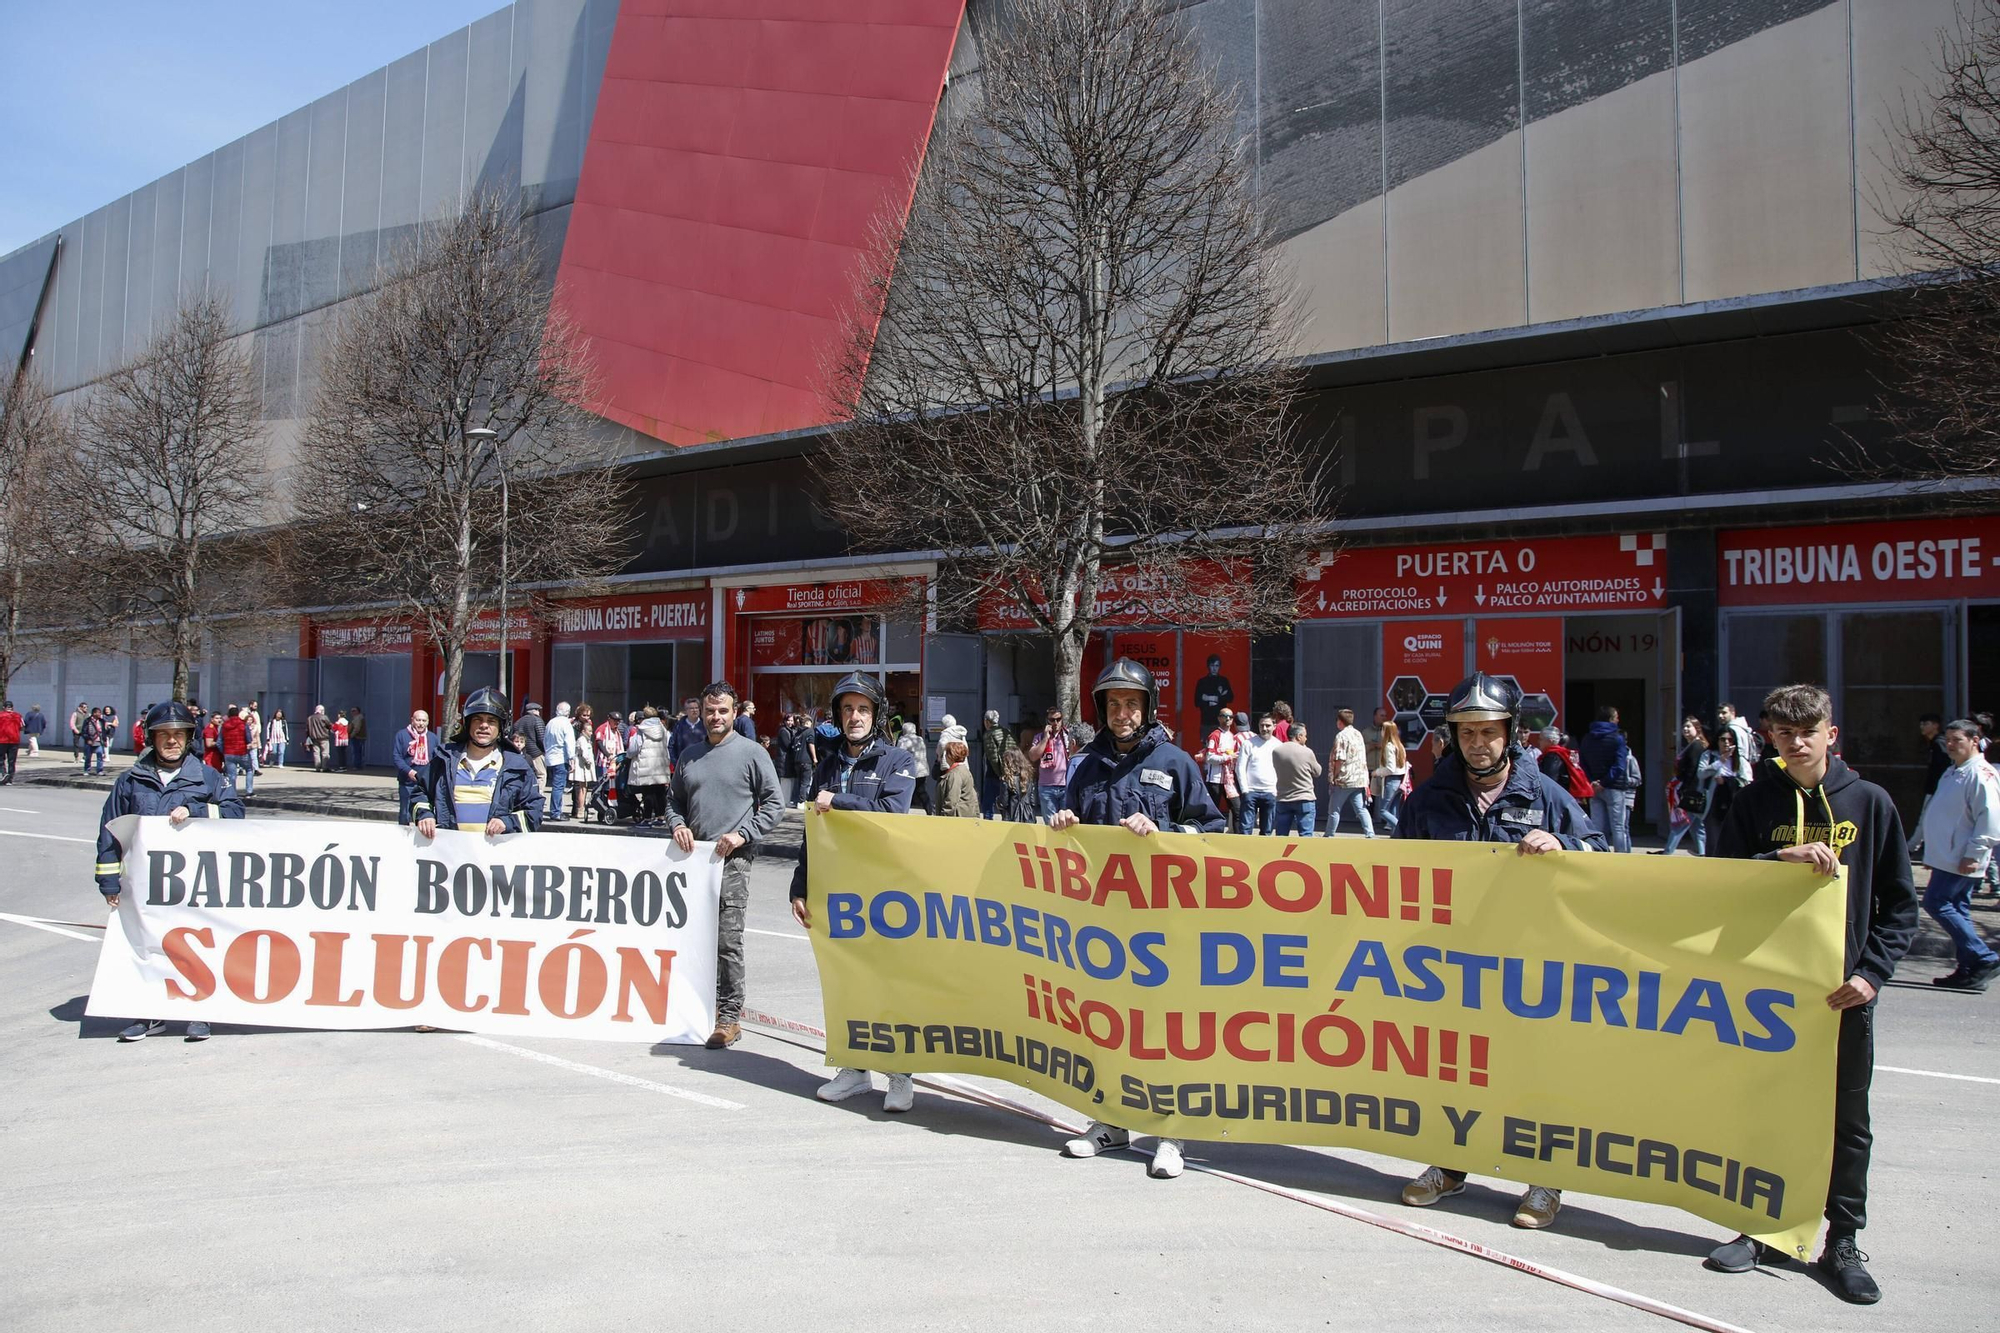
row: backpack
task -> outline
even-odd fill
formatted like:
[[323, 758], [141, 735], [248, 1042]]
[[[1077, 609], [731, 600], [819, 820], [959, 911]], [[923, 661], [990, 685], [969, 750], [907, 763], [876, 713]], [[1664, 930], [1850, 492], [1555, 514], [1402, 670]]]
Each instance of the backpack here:
[[1740, 756], [1745, 765], [1753, 772], [1762, 759], [1764, 747], [1761, 735], [1743, 719], [1739, 717], [1730, 725], [1737, 737]]
[[1569, 748], [1557, 746], [1550, 751], [1560, 757], [1565, 769], [1567, 790], [1578, 801], [1588, 801], [1598, 790]]

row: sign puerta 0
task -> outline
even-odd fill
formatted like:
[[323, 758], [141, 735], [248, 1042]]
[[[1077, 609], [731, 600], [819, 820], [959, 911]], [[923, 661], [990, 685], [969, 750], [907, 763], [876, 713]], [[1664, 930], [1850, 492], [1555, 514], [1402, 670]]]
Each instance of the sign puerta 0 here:
[[1300, 590], [1300, 617], [1306, 619], [1512, 612], [1644, 610], [1666, 605], [1666, 539], [1663, 533], [1627, 534], [1343, 550]]

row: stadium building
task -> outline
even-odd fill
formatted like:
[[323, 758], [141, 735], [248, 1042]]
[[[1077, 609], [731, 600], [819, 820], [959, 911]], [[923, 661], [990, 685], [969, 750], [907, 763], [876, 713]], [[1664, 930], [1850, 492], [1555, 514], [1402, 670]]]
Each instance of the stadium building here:
[[[1886, 317], [1898, 278], [1875, 233], [1890, 112], [1923, 89], [1952, 0], [1196, 0], [1181, 9], [1240, 98], [1256, 189], [1306, 294], [1307, 428], [1334, 463], [1345, 552], [1305, 587], [1294, 634], [1201, 634], [1136, 614], [1103, 629], [1090, 659], [1127, 651], [1162, 671], [1171, 715], [1193, 731], [1192, 685], [1217, 657], [1241, 707], [1286, 698], [1327, 737], [1335, 707], [1394, 706], [1413, 733], [1435, 717], [1437, 695], [1473, 666], [1512, 674], [1568, 728], [1615, 702], [1648, 769], [1640, 819], [1658, 824], [1677, 717], [1799, 678], [1830, 685], [1851, 756], [1907, 801], [1922, 779], [1915, 718], [2000, 699], [2000, 514], [1926, 501], [1919, 485], [1844, 476], [1838, 446], [1879, 433], [1868, 328]], [[820, 371], [871, 220], [908, 207], [906, 168], [979, 85], [982, 43], [1006, 7], [989, 0], [521, 0], [0, 258], [0, 354], [73, 394], [138, 350], [182, 293], [226, 288], [257, 367], [278, 472], [295, 447], [329, 322], [410, 229], [481, 187], [519, 188], [605, 376], [603, 403], [642, 493], [644, 546], [612, 597], [571, 602], [508, 635], [523, 698], [666, 705], [714, 675], [738, 680], [766, 711], [816, 702], [851, 663], [876, 667], [909, 716], [1023, 717], [1053, 694], [1048, 652], [999, 611], [974, 634], [931, 634], [889, 612], [895, 580], [931, 572], [923, 556], [860, 559], [811, 504], [804, 460], [824, 428]], [[206, 655], [200, 697], [368, 707], [374, 763], [407, 708], [438, 705], [439, 655], [406, 620], [365, 607], [310, 608]], [[164, 662], [72, 653], [26, 667], [11, 689], [60, 721], [78, 699], [117, 701], [124, 716], [166, 692]], [[499, 625], [489, 626], [466, 686], [496, 677]]]

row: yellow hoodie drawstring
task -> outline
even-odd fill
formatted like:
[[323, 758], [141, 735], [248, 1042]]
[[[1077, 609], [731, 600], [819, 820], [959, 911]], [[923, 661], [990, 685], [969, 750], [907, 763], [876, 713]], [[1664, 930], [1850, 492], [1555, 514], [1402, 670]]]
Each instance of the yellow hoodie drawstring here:
[[[1796, 814], [1794, 846], [1802, 846], [1806, 843], [1805, 806], [1803, 792], [1794, 779], [1795, 810]], [[1819, 798], [1826, 816], [1827, 839], [1830, 847], [1834, 836], [1835, 818], [1825, 789], [1824, 780], [1813, 790]], [[1777, 763], [1782, 770], [1786, 768], [1784, 761], [1780, 758]], [[1835, 847], [1837, 857], [1841, 849]]]

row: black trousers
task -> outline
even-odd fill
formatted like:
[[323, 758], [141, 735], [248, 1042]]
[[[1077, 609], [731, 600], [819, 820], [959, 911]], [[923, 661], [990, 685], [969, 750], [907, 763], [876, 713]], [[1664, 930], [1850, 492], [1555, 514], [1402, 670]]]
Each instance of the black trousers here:
[[1866, 1226], [1865, 1210], [1872, 1137], [1869, 1097], [1873, 1065], [1873, 1004], [1842, 1011], [1838, 1045], [1833, 1155], [1825, 1215], [1831, 1232], [1856, 1232]]
[[0, 774], [4, 774], [5, 780], [12, 781], [16, 774], [17, 755], [19, 747], [18, 743], [0, 744]]

